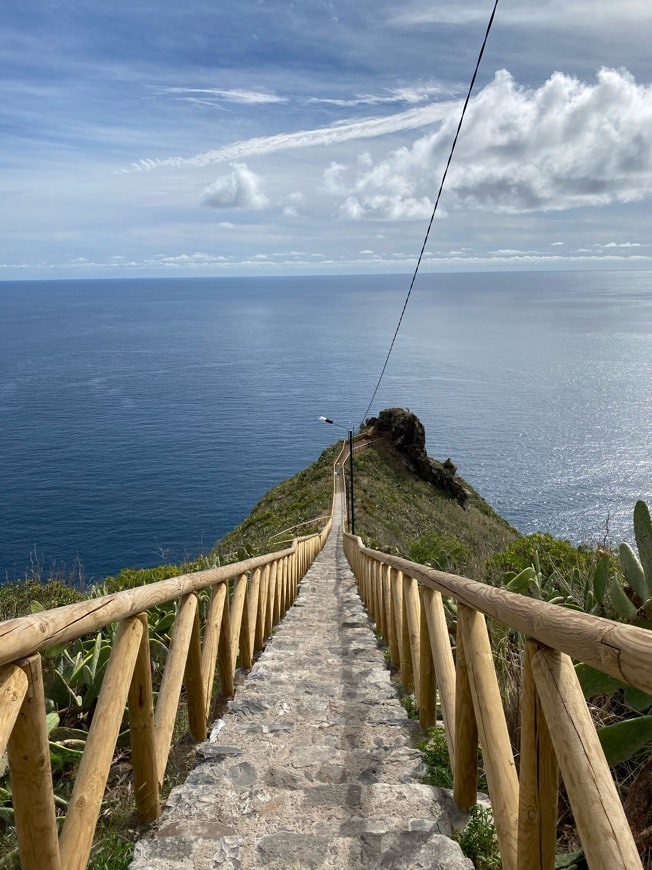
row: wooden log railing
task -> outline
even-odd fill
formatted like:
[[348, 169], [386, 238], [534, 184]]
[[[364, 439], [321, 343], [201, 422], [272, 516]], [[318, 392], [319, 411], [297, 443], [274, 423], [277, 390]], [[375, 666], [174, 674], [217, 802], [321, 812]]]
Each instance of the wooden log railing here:
[[[559, 772], [563, 779], [589, 866], [594, 870], [634, 870], [643, 866], [571, 659], [582, 661], [643, 691], [652, 693], [652, 632], [545, 603], [366, 548], [360, 538], [345, 533], [343, 545], [371, 619], [387, 645], [394, 665], [399, 665], [403, 689], [414, 692], [422, 729], [435, 722], [438, 696], [454, 777], [454, 799], [464, 811], [477, 802], [478, 753], [481, 749], [504, 870], [553, 870], [555, 857]], [[520, 767], [517, 773], [498, 684], [486, 620], [488, 615], [526, 636], [522, 681]], [[444, 608], [443, 595], [458, 603], [454, 656]]]
[[[0, 755], [7, 751], [20, 860], [23, 870], [75, 870], [86, 867], [124, 713], [128, 708], [135, 802], [140, 824], [153, 821], [160, 813], [160, 796], [181, 694], [184, 687], [190, 732], [197, 741], [205, 740], [214, 691], [224, 698], [233, 695], [236, 664], [247, 669], [295, 598], [299, 581], [323, 547], [333, 522], [330, 517], [320, 533], [297, 538], [288, 549], [217, 568], [201, 571], [0, 623]], [[112, 648], [60, 835], [56, 816], [40, 652], [51, 647], [71, 642], [117, 623]], [[176, 601], [176, 614], [156, 707], [153, 694], [148, 612], [151, 608]], [[199, 608], [198, 592], [210, 589], [210, 600], [205, 608]], [[205, 617], [200, 625], [200, 610], [205, 610]]]

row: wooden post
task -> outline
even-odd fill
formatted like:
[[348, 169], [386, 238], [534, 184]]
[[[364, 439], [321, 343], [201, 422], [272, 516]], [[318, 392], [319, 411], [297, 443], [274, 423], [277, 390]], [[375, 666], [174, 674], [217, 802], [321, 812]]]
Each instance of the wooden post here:
[[529, 639], [526, 643], [522, 674], [520, 769], [518, 855], [518, 870], [554, 870], [555, 858], [559, 779], [557, 760], [531, 671], [530, 660], [539, 645]]
[[234, 665], [231, 654], [231, 641], [232, 635], [230, 615], [229, 586], [229, 580], [225, 584], [226, 591], [224, 601], [221, 625], [218, 641], [218, 665], [220, 684], [220, 693], [222, 698], [229, 698], [233, 696], [234, 692]]
[[299, 566], [297, 552], [295, 551], [290, 558], [292, 569], [292, 578], [291, 591], [290, 604], [293, 604], [296, 598], [298, 586], [299, 572]]
[[276, 577], [277, 571], [277, 563], [273, 562], [270, 566], [268, 589], [268, 598], [265, 619], [265, 633], [266, 637], [271, 636], [275, 620]]
[[368, 578], [367, 605], [368, 613], [373, 624], [375, 625], [376, 621], [376, 600], [375, 596], [376, 592], [375, 585], [375, 577], [376, 561], [373, 559], [368, 559]]
[[395, 621], [396, 636], [399, 653], [401, 683], [404, 691], [410, 691], [412, 678], [409, 646], [409, 639], [405, 631], [405, 639], [403, 629], [407, 624], [407, 619], [403, 613], [403, 574], [392, 567], [391, 584], [392, 598]]
[[232, 667], [235, 672], [240, 641], [240, 636], [246, 599], [248, 581], [247, 574], [241, 574], [235, 583], [231, 604], [230, 618], [231, 622], [231, 651]]
[[517, 870], [517, 848], [519, 785], [499, 688], [493, 661], [493, 656], [484, 615], [471, 608], [463, 606], [458, 608], [458, 624], [462, 628], [463, 645], [479, 738], [481, 746], [502, 862], [504, 870]]
[[205, 715], [208, 720], [211, 705], [213, 684], [225, 603], [228, 590], [228, 583], [220, 583], [211, 589], [211, 598], [207, 614], [202, 650], [201, 669], [205, 703]]
[[67, 870], [84, 870], [87, 864], [99, 812], [122, 721], [133, 672], [143, 636], [143, 623], [137, 618], [131, 618], [119, 624], [83, 755], [77, 773], [60, 839], [61, 866]]
[[455, 742], [456, 674], [441, 593], [424, 587], [424, 602], [429, 631], [430, 642], [439, 694], [439, 700], [451, 764], [454, 769], [455, 762]]
[[359, 551], [354, 554], [355, 563], [357, 566], [357, 570], [353, 572], [357, 582], [358, 594], [366, 608], [366, 585], [367, 557]]
[[374, 625], [378, 636], [382, 637], [383, 633], [382, 626], [383, 613], [382, 590], [380, 578], [381, 563], [374, 559], [372, 575], [373, 591], [372, 595], [374, 611]]
[[394, 569], [387, 565], [388, 594], [388, 598], [390, 610], [389, 622], [390, 640], [390, 654], [392, 667], [397, 668], [400, 664], [400, 644], [399, 639], [400, 631], [398, 627], [399, 623], [396, 612], [396, 597], [394, 593], [393, 587], [396, 581]]
[[378, 633], [383, 640], [385, 637], [385, 627], [384, 620], [385, 612], [383, 594], [382, 576], [384, 569], [384, 565], [377, 561], [375, 567], [375, 572], [374, 576], [375, 588], [376, 622], [376, 626]]
[[463, 608], [460, 604], [458, 608], [458, 617], [456, 642], [455, 743], [454, 770], [454, 801], [461, 810], [467, 811], [477, 803], [478, 746], [478, 732], [474, 710], [464, 646], [463, 633], [460, 626], [459, 613]]
[[[404, 645], [407, 651], [405, 658], [411, 659], [412, 680], [417, 707], [419, 706], [420, 678], [419, 668], [420, 664], [420, 653], [419, 649], [420, 635], [419, 617], [420, 611], [418, 584], [414, 578], [403, 574], [403, 591], [404, 595], [403, 608], [405, 624], [408, 630], [403, 632], [407, 637], [407, 643], [404, 635]], [[401, 655], [402, 661], [405, 656]]]
[[392, 638], [393, 628], [391, 610], [392, 605], [391, 600], [391, 589], [389, 575], [390, 567], [383, 564], [382, 569], [381, 578], [383, 594], [383, 604], [384, 608], [383, 612], [384, 624], [384, 644], [389, 648], [391, 657]]
[[281, 604], [282, 570], [282, 560], [280, 559], [273, 564], [273, 581], [271, 595], [271, 610], [273, 614], [272, 625], [276, 625], [280, 622], [281, 616]]
[[284, 598], [283, 600], [284, 604], [283, 615], [284, 617], [291, 604], [291, 570], [290, 559], [287, 555], [284, 559]]
[[189, 594], [179, 601], [177, 614], [172, 633], [171, 643], [158, 697], [155, 713], [157, 753], [157, 767], [159, 784], [162, 785], [171, 742], [192, 634], [198, 598], [193, 594]]
[[261, 578], [260, 592], [258, 602], [258, 609], [256, 621], [255, 651], [259, 652], [263, 649], [266, 636], [266, 621], [268, 605], [269, 589], [270, 565], [268, 564], [264, 566]]
[[278, 621], [280, 622], [285, 615], [286, 605], [286, 558], [284, 557], [279, 560], [277, 580], [277, 593], [279, 613]]
[[253, 661], [253, 657], [255, 645], [256, 630], [260, 605], [261, 569], [258, 568], [254, 570], [251, 582], [248, 605], [249, 616], [248, 625], [249, 629], [248, 640], [248, 648], [251, 660]]
[[253, 602], [254, 594], [254, 579], [252, 574], [247, 580], [246, 594], [243, 609], [239, 640], [240, 667], [247, 671], [252, 667], [253, 661], [253, 637], [255, 633], [255, 625], [251, 625], [252, 615], [255, 620], [255, 602]]
[[43, 684], [40, 655], [36, 654], [16, 664], [25, 674], [27, 681], [27, 690], [7, 745], [12, 795], [21, 865], [24, 870], [60, 870], [61, 866], [51, 771]]
[[396, 582], [401, 602], [401, 626], [400, 635], [401, 683], [403, 691], [408, 693], [414, 690], [414, 679], [410, 643], [410, 635], [407, 608], [404, 589], [405, 585], [405, 576], [399, 571]]
[[23, 702], [28, 690], [28, 679], [25, 671], [16, 665], [6, 665], [0, 669], [0, 756], [4, 753], [10, 735], [21, 709]]
[[421, 729], [425, 731], [435, 725], [436, 721], [435, 675], [423, 594], [425, 590], [422, 589], [420, 597], [420, 642], [419, 646], [420, 658], [419, 668], [420, 680], [419, 703], [419, 722]]
[[192, 627], [192, 631], [185, 668], [184, 679], [186, 691], [186, 700], [190, 732], [197, 742], [201, 742], [207, 738], [207, 715], [206, 710], [207, 704], [202, 675], [202, 657], [200, 628], [198, 608], [196, 608]]
[[388, 576], [389, 567], [381, 562], [379, 573], [379, 586], [381, 594], [382, 610], [381, 616], [382, 620], [383, 641], [385, 646], [389, 648], [391, 641], [391, 607], [390, 588]]
[[142, 623], [143, 631], [128, 694], [129, 724], [132, 754], [132, 763], [134, 782], [134, 795], [139, 825], [151, 823], [160, 815], [160, 800], [158, 779], [151, 665], [147, 614], [139, 614], [136, 618]]
[[581, 689], [570, 656], [552, 650], [540, 649], [531, 655], [531, 668], [569, 798], [580, 838], [591, 870], [634, 870], [643, 866]]
[[294, 566], [293, 568], [293, 558], [291, 555], [286, 557], [287, 584], [286, 605], [286, 613], [292, 605], [293, 601]]

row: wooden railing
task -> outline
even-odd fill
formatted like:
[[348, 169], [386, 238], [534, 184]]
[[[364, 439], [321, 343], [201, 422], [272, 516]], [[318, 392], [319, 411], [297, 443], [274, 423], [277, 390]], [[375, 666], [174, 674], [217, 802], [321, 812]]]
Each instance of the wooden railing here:
[[[295, 599], [299, 581], [325, 543], [332, 524], [332, 517], [320, 533], [298, 538], [286, 550], [225, 566], [186, 575], [0, 623], [0, 755], [7, 749], [20, 861], [23, 870], [75, 870], [86, 867], [124, 712], [128, 706], [135, 803], [140, 824], [153, 821], [160, 814], [160, 796], [183, 686], [191, 734], [198, 742], [206, 739], [217, 667], [220, 697], [233, 695], [236, 664], [250, 669], [252, 660]], [[73, 641], [117, 623], [112, 649], [60, 835], [55, 810], [40, 651]], [[176, 600], [176, 615], [156, 706], [154, 702], [147, 610]], [[211, 590], [202, 626], [197, 592]]]
[[[642, 864], [571, 659], [577, 659], [646, 692], [652, 693], [652, 632], [541, 602], [366, 548], [360, 538], [345, 534], [344, 547], [370, 616], [389, 648], [392, 664], [399, 667], [404, 691], [414, 691], [422, 729], [435, 725], [437, 691], [454, 777], [454, 801], [466, 811], [477, 801], [478, 743], [481, 749], [504, 870], [550, 870], [554, 869], [558, 796], [558, 776], [561, 772], [589, 866], [594, 870], [633, 870]], [[511, 746], [485, 616], [490, 616], [526, 636], [522, 675], [520, 764], [518, 774]], [[454, 660], [442, 595], [458, 602]]]

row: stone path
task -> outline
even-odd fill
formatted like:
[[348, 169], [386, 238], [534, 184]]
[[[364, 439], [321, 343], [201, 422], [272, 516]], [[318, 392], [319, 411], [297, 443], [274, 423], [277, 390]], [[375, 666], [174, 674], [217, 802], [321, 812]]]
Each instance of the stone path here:
[[402, 708], [356, 590], [355, 581], [342, 550], [339, 514], [326, 546], [304, 578], [296, 602], [229, 705], [227, 715], [214, 726], [210, 740], [198, 748], [199, 763], [181, 787], [174, 789], [154, 835], [137, 843], [132, 870], [179, 870], [187, 868], [234, 870], [309, 868], [385, 868], [389, 870], [473, 870], [455, 842], [449, 838], [452, 823], [464, 824], [453, 806], [450, 792], [421, 784], [420, 754], [414, 747], [418, 730]]

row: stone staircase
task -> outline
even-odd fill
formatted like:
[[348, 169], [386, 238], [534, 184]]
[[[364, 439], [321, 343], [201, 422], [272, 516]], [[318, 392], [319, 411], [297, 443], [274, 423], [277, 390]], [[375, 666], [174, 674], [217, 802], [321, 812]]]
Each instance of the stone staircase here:
[[224, 717], [214, 725], [209, 741], [198, 747], [198, 764], [181, 787], [174, 789], [155, 831], [136, 845], [132, 870], [180, 870], [184, 868], [222, 868], [228, 870], [311, 868], [385, 868], [389, 870], [473, 870], [450, 835], [453, 827], [462, 827], [465, 820], [454, 808], [450, 791], [421, 784], [421, 754], [414, 748], [419, 730], [404, 712], [359, 597], [342, 549], [338, 515], [326, 547], [303, 579], [296, 602], [237, 692]]

